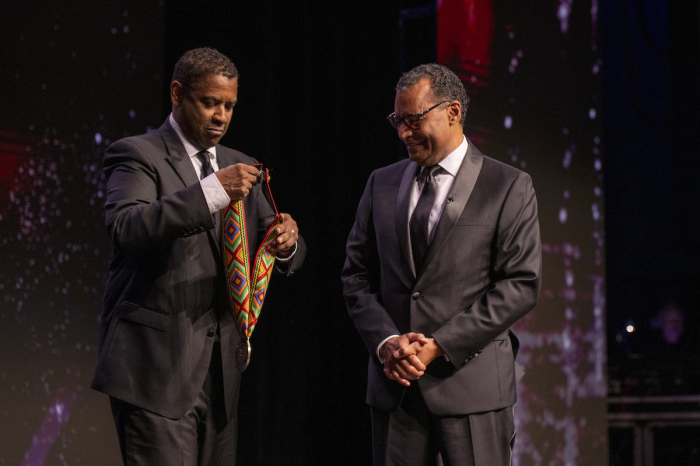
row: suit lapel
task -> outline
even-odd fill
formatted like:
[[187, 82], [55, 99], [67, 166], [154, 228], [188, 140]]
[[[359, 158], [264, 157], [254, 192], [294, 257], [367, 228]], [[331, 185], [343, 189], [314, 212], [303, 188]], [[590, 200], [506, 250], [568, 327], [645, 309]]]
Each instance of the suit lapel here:
[[184, 147], [177, 134], [170, 124], [167, 118], [159, 130], [160, 134], [166, 146], [168, 154], [167, 159], [183, 182], [187, 186], [200, 182], [190, 159]]
[[406, 166], [398, 192], [397, 199], [395, 217], [397, 235], [401, 257], [406, 259], [407, 264], [413, 276], [416, 277], [416, 272], [411, 250], [408, 213], [413, 183], [420, 167], [415, 162], [411, 162]]
[[462, 164], [458, 172], [451, 190], [448, 195], [448, 199], [454, 199], [447, 202], [436, 227], [435, 233], [426, 254], [423, 270], [426, 270], [431, 261], [435, 258], [457, 222], [466, 205], [473, 190], [481, 169], [483, 161], [483, 154], [475, 148], [473, 144], [469, 142], [468, 149]]
[[[159, 129], [162, 138], [166, 146], [168, 154], [168, 160], [178, 175], [186, 186], [192, 185], [200, 181], [189, 157], [179, 137], [170, 124], [168, 119], [167, 119]], [[216, 248], [216, 253], [220, 254], [220, 242], [217, 233], [220, 229], [220, 212], [214, 213], [215, 228], [207, 231], [207, 233]], [[220, 150], [217, 147], [217, 155]]]

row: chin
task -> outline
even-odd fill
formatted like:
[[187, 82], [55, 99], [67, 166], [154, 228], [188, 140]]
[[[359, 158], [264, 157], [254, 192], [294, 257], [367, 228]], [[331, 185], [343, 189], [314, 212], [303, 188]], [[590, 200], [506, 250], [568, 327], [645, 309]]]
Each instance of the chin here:
[[207, 149], [212, 147], [218, 144], [220, 138], [218, 139], [209, 139], [202, 141], [204, 148]]
[[409, 152], [409, 159], [414, 162], [420, 165], [422, 165], [422, 162], [425, 162], [426, 158], [427, 157], [420, 155], [422, 154], [413, 154]]

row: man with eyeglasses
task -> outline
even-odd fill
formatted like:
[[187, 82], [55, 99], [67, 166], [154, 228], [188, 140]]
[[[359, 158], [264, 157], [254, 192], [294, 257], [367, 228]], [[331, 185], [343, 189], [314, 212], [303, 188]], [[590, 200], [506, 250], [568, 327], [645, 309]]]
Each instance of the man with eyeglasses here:
[[356, 220], [348, 238], [342, 280], [347, 309], [370, 353], [366, 401], [371, 409], [374, 465], [434, 465], [440, 456], [445, 465], [509, 465], [515, 433], [512, 407], [516, 401], [516, 368], [517, 338], [508, 328], [536, 305], [541, 283], [541, 249], [535, 193], [528, 174], [484, 156], [462, 133], [469, 98], [459, 78], [444, 66], [428, 63], [405, 73], [397, 83], [394, 112], [387, 118], [408, 150], [409, 158], [372, 172], [358, 207]]

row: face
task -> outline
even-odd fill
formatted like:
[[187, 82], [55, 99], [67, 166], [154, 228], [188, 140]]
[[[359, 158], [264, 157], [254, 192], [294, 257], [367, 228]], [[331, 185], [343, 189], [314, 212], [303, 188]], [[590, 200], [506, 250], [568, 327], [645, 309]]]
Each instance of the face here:
[[673, 307], [671, 307], [664, 310], [661, 316], [661, 328], [663, 336], [667, 343], [672, 344], [677, 344], [683, 332], [683, 316], [680, 310]]
[[236, 78], [230, 79], [222, 75], [210, 75], [200, 81], [196, 89], [189, 89], [185, 90], [179, 82], [175, 81], [171, 83], [171, 96], [173, 116], [188, 139], [202, 149], [207, 149], [216, 145], [227, 131], [233, 108], [237, 101], [238, 82]]
[[[461, 106], [456, 100], [439, 106], [425, 114], [417, 130], [413, 130], [401, 122], [397, 130], [399, 138], [405, 143], [410, 159], [422, 166], [433, 166], [442, 160], [462, 143], [462, 127], [459, 121]], [[438, 103], [431, 95], [428, 79], [419, 81], [414, 87], [396, 93], [394, 112], [397, 117], [419, 113]]]

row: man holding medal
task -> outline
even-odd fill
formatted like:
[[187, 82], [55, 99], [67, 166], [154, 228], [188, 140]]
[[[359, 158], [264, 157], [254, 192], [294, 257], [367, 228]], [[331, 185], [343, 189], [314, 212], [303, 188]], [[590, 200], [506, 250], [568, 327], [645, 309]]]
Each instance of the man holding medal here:
[[303, 263], [306, 248], [291, 215], [277, 212], [267, 185], [268, 177], [255, 160], [242, 153], [217, 144], [226, 132], [237, 100], [238, 72], [230, 59], [215, 50], [206, 48], [188, 51], [177, 62], [170, 87], [172, 113], [157, 131], [117, 141], [108, 148], [103, 162], [107, 181], [105, 208], [106, 226], [113, 250], [101, 317], [99, 362], [91, 386], [109, 395], [124, 465], [233, 465], [236, 461], [236, 416], [241, 373], [250, 361], [250, 336], [259, 316], [271, 274], [291, 276]]

